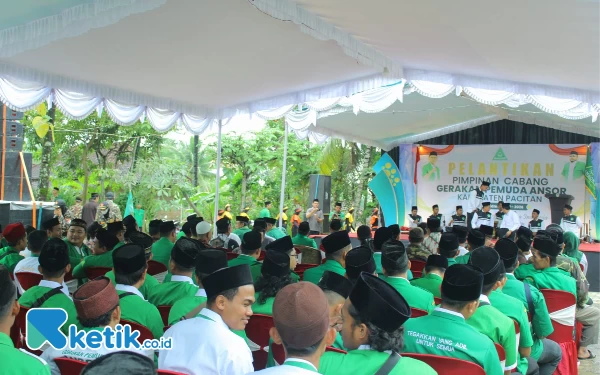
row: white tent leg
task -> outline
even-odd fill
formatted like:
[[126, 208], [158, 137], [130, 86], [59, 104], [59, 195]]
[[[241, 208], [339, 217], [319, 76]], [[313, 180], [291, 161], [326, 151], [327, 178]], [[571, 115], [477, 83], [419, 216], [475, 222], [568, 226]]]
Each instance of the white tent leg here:
[[218, 120], [218, 129], [217, 150], [216, 173], [216, 186], [214, 206], [213, 227], [213, 237], [217, 237], [217, 232], [216, 223], [218, 215], [219, 205], [220, 180], [221, 159], [221, 155], [222, 129], [222, 120]]
[[279, 216], [279, 227], [282, 227], [283, 217], [283, 211], [285, 195], [286, 172], [287, 166], [287, 158], [288, 136], [288, 126], [287, 122], [284, 122], [284, 146], [283, 161], [282, 178], [280, 195]]

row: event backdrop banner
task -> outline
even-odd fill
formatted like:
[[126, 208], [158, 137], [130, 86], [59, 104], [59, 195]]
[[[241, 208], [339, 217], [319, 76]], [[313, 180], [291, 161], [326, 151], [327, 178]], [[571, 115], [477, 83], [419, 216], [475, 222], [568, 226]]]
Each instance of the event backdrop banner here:
[[584, 221], [585, 204], [585, 174], [587, 150], [587, 145], [560, 144], [542, 144], [538, 145], [488, 145], [418, 146], [414, 175], [417, 188], [417, 202], [419, 213], [424, 219], [431, 215], [433, 205], [438, 204], [445, 223], [449, 224], [457, 205], [466, 206], [469, 192], [480, 184], [483, 180], [490, 181], [490, 187], [483, 200], [492, 202], [492, 212], [496, 212], [497, 201], [508, 202], [521, 219], [522, 224], [527, 225], [531, 218], [531, 213], [534, 208], [541, 211], [540, 217], [547, 225], [551, 223], [549, 196], [572, 195], [573, 213]]

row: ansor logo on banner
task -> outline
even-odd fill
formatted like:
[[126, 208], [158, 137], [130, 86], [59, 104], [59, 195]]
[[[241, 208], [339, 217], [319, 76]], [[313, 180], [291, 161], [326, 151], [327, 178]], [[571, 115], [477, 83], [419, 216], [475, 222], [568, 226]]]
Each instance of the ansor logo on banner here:
[[541, 211], [540, 219], [550, 221], [550, 202], [544, 195], [549, 194], [555, 195], [568, 194], [573, 196], [573, 214], [584, 217], [585, 182], [584, 178], [587, 146], [566, 144], [558, 145], [540, 144], [542, 145], [459, 145], [451, 146], [437, 145], [426, 146], [426, 152], [421, 151], [416, 167], [417, 198], [420, 215], [428, 218], [434, 204], [438, 204], [446, 223], [449, 223], [457, 205], [466, 205], [469, 191], [480, 185], [483, 180], [491, 181], [490, 188], [483, 199], [492, 203], [495, 208], [498, 201], [509, 202], [521, 219], [522, 224], [526, 225], [531, 219], [531, 211], [535, 208]]

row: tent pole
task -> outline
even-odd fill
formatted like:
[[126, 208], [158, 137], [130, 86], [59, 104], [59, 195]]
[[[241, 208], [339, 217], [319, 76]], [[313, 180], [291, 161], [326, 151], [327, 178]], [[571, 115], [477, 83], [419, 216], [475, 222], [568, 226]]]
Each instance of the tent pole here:
[[285, 195], [286, 172], [287, 168], [287, 159], [288, 137], [288, 125], [286, 121], [284, 121], [284, 144], [283, 161], [282, 178], [280, 195], [279, 216], [279, 227], [282, 227], [283, 217], [283, 211]]
[[218, 129], [217, 150], [216, 173], [216, 186], [214, 206], [213, 227], [213, 237], [217, 237], [217, 232], [216, 223], [218, 215], [219, 205], [220, 180], [221, 157], [222, 125], [222, 120], [218, 120]]

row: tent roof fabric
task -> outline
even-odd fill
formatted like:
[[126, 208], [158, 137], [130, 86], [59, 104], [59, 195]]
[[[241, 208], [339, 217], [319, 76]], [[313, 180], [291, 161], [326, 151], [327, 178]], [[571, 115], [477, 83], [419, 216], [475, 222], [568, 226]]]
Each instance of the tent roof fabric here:
[[[501, 4], [467, 0], [459, 4], [427, 1], [357, 0], [225, 0], [211, 3], [189, 0], [56, 0], [42, 7], [33, 0], [12, 1], [0, 0], [1, 9], [9, 10], [0, 15], [0, 99], [14, 109], [26, 110], [43, 101], [54, 102], [71, 118], [82, 118], [95, 111], [107, 110], [116, 122], [127, 125], [146, 118], [161, 132], [179, 123], [197, 135], [218, 121], [249, 114], [265, 118], [284, 116], [296, 134], [319, 141], [336, 136], [385, 148], [504, 118], [571, 130], [583, 134], [597, 130], [597, 117], [600, 110], [600, 7], [597, 1], [559, 2], [509, 0]], [[400, 82], [400, 87], [390, 91], [390, 85]]]

